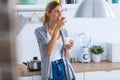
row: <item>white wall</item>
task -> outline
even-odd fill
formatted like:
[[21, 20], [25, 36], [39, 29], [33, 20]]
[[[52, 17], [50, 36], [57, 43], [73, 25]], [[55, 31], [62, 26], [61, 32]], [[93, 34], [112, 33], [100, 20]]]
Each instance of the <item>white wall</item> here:
[[36, 56], [40, 59], [40, 55], [38, 46], [34, 32], [34, 30], [38, 27], [42, 25], [38, 23], [35, 24], [31, 23], [27, 23], [23, 28], [19, 34], [18, 34], [16, 38], [17, 42], [17, 59], [19, 63], [26, 61], [28, 61], [32, 60], [33, 57]]
[[83, 19], [77, 18], [79, 19], [75, 18], [77, 19], [68, 19], [68, 23], [66, 24], [66, 28], [69, 32], [70, 33], [76, 33], [85, 32], [89, 32], [94, 40], [96, 41], [100, 41], [104, 42], [102, 41], [109, 42], [117, 42], [115, 41], [119, 42], [120, 38], [118, 36], [120, 32], [119, 31], [120, 27], [119, 29], [120, 23], [120, 19], [112, 18], [94, 18], [96, 19], [92, 18], [91, 19], [89, 18], [81, 18]]
[[[74, 46], [71, 51], [71, 53], [72, 57], [76, 57], [79, 56], [80, 52], [80, 46], [78, 38], [78, 33], [85, 32], [91, 33], [90, 34], [92, 38], [92, 44], [99, 44], [106, 48], [106, 42], [116, 43], [120, 43], [120, 36], [119, 38], [120, 32], [120, 15], [120, 4], [111, 4], [111, 7], [114, 13], [116, 18], [84, 18], [71, 18], [74, 16], [77, 6], [75, 8], [70, 6], [68, 7], [67, 11], [62, 12], [64, 13], [64, 14], [67, 18], [67, 23], [65, 27], [68, 31], [71, 37], [74, 41], [75, 42]], [[34, 30], [38, 27], [42, 25], [39, 23], [27, 23], [23, 28], [21, 32], [17, 35], [16, 40], [17, 38], [17, 58], [19, 63], [24, 62], [22, 61], [27, 61], [32, 60], [33, 56], [38, 56], [39, 60], [40, 58], [41, 60], [39, 51], [38, 46], [35, 35], [34, 34]], [[28, 18], [32, 17], [30, 16], [35, 12], [19, 12], [18, 14]], [[42, 16], [44, 12], [40, 12], [38, 10], [37, 14], [39, 15], [40, 18]], [[106, 57], [107, 56], [106, 52], [107, 53], [105, 49], [104, 56], [102, 57]], [[117, 18], [118, 16], [119, 18]]]
[[79, 39], [78, 34], [82, 32], [86, 32], [90, 34], [92, 38], [92, 42], [91, 45], [94, 44], [99, 44], [104, 47], [105, 50], [103, 54], [103, 59], [106, 59], [107, 57], [106, 44], [107, 42], [114, 43], [120, 43], [120, 36], [119, 38], [120, 32], [119, 33], [120, 26], [119, 28], [120, 24], [120, 19], [116, 18], [118, 19], [114, 18], [90, 18], [92, 19], [88, 18], [83, 18], [79, 19], [81, 18], [77, 19], [78, 18], [74, 19], [68, 19], [68, 23], [66, 25], [66, 29], [68, 30], [69, 34], [72, 34], [72, 38], [73, 38], [75, 42], [75, 46], [72, 48], [71, 52], [73, 57], [76, 57], [80, 55], [80, 43]]
[[[120, 32], [120, 26], [119, 28], [120, 24], [120, 20], [119, 18], [115, 19], [117, 18], [107, 18], [109, 19], [102, 18], [96, 19], [98, 18], [93, 19], [85, 18], [79, 19], [81, 18], [68, 18], [67, 25], [66, 23], [65, 27], [68, 31], [71, 36], [71, 37], [75, 42], [75, 44], [71, 51], [71, 55], [74, 57], [80, 56], [79, 55], [80, 47], [78, 39], [78, 33], [85, 32], [89, 32], [92, 38], [92, 42], [97, 42], [102, 43], [107, 42], [116, 43], [120, 43], [120, 36], [119, 38]], [[39, 51], [38, 46], [35, 35], [34, 34], [34, 30], [38, 27], [42, 25], [38, 23], [30, 24], [32, 23], [27, 23], [29, 24], [26, 24], [22, 30], [18, 35], [16, 39], [17, 39], [17, 46], [18, 44], [17, 53], [18, 53], [17, 58], [19, 63], [24, 62], [22, 61], [27, 61], [32, 60], [33, 55], [34, 56], [38, 56], [41, 60]]]

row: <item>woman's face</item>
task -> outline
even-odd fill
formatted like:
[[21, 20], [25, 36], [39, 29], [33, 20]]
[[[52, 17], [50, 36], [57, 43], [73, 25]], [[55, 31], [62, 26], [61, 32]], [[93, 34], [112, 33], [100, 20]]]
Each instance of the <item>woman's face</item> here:
[[51, 12], [48, 13], [48, 17], [50, 18], [50, 21], [52, 21], [56, 22], [63, 17], [62, 12], [62, 8], [59, 4], [58, 6], [54, 8]]

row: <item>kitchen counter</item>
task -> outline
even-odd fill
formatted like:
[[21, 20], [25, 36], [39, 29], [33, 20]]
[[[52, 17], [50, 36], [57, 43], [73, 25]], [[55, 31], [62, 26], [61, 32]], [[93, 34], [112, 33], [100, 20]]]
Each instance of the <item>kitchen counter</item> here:
[[[101, 71], [117, 70], [120, 70], [120, 62], [112, 63], [108, 61], [104, 61], [97, 63], [93, 62], [87, 63], [78, 63], [80, 62], [71, 63], [73, 67], [73, 69], [74, 69], [76, 73], [85, 72]], [[22, 64], [18, 64], [18, 76], [27, 76], [40, 75], [40, 71], [33, 72], [29, 72], [26, 67], [26, 66]]]
[[76, 73], [79, 72], [87, 72], [100, 71], [105, 71], [116, 70], [120, 70], [120, 62], [110, 63], [112, 62], [107, 61], [103, 61], [98, 63], [93, 62], [87, 63], [72, 63], [72, 65]]

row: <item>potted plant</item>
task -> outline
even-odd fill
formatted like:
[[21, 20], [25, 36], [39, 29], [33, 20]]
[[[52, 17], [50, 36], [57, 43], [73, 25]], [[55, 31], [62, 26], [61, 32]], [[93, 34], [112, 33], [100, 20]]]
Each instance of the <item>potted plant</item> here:
[[102, 47], [99, 45], [94, 45], [88, 49], [90, 50], [90, 51], [92, 55], [93, 62], [100, 62], [101, 60], [101, 56], [104, 51], [103, 47]]

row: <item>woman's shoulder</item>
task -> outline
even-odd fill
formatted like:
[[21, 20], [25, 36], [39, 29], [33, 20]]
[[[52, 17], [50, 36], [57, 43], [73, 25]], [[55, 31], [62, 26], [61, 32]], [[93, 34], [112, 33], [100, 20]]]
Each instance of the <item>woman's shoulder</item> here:
[[44, 26], [39, 27], [35, 29], [35, 33], [42, 32], [47, 28], [43, 25]]
[[36, 27], [35, 32], [38, 31], [42, 31], [44, 28], [44, 26], [42, 26], [37, 28]]

